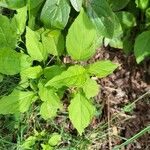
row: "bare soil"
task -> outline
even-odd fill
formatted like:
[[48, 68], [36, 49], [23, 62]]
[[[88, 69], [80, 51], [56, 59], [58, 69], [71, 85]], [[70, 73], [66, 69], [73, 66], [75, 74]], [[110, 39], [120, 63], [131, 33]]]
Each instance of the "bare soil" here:
[[[103, 79], [98, 80], [101, 86], [101, 91], [98, 99], [104, 103], [104, 114], [100, 120], [104, 119], [109, 121], [110, 127], [112, 129], [110, 133], [111, 134], [109, 139], [109, 147], [107, 142], [106, 146], [102, 145], [101, 149], [107, 149], [114, 145], [120, 144], [125, 141], [119, 138], [115, 138], [118, 136], [113, 136], [112, 134], [121, 136], [128, 139], [143, 129], [150, 124], [150, 60], [147, 60], [143, 63], [139, 65], [137, 64], [133, 55], [127, 56], [124, 54], [122, 50], [113, 49], [107, 48], [101, 48], [98, 52], [94, 58], [100, 60], [107, 59], [111, 60], [120, 64], [119, 70], [116, 70], [114, 74], [107, 77]], [[150, 150], [150, 134], [146, 134], [138, 139], [133, 143], [127, 146], [124, 150]], [[125, 105], [136, 102], [133, 108], [129, 112], [125, 112], [120, 108], [124, 108]], [[117, 116], [114, 122], [112, 118], [115, 116]]]

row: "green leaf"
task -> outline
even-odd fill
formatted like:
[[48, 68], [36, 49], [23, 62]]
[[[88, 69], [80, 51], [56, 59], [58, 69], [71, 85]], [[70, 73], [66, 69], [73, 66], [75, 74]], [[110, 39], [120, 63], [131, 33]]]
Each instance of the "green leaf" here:
[[97, 30], [100, 35], [108, 38], [112, 38], [112, 37], [114, 33], [114, 28], [115, 18], [113, 12], [110, 7], [107, 1], [105, 0], [89, 0], [86, 7], [88, 15], [89, 15], [91, 20], [95, 26]]
[[47, 144], [45, 145], [46, 144], [41, 144], [42, 150], [54, 150], [54, 147], [51, 147], [51, 146]]
[[108, 76], [108, 75], [113, 73], [113, 72], [118, 66], [118, 64], [115, 64], [108, 60], [101, 60], [103, 61], [99, 61], [92, 64], [88, 66], [88, 72], [93, 75], [95, 75], [101, 78]]
[[58, 109], [62, 109], [62, 102], [61, 104], [60, 99], [53, 89], [48, 88], [44, 87], [45, 86], [41, 83], [39, 83], [39, 94], [40, 98], [43, 102], [40, 109], [40, 113], [43, 119], [44, 118], [45, 120], [55, 117], [57, 115], [57, 111]]
[[113, 10], [114, 11], [118, 11], [126, 7], [130, 0], [115, 0], [115, 3], [114, 0], [108, 0], [109, 5], [110, 5]]
[[8, 75], [13, 75], [17, 74], [31, 66], [32, 62], [29, 56], [25, 54], [16, 52], [17, 51], [13, 50], [7, 48], [5, 49], [1, 49], [0, 52], [0, 73]]
[[3, 80], [4, 76], [1, 74], [0, 75], [0, 84]]
[[135, 0], [130, 0], [130, 1], [127, 6], [126, 9], [123, 10], [127, 10], [127, 11], [132, 13], [133, 14], [135, 15], [133, 16], [139, 16], [139, 15], [141, 11], [141, 10], [136, 8], [136, 5]]
[[3, 48], [7, 47], [10, 48], [14, 48], [16, 47], [17, 39], [17, 30], [15, 24], [12, 23], [7, 17], [0, 14], [0, 49]]
[[144, 58], [150, 55], [150, 31], [146, 31], [144, 32], [139, 35], [138, 36], [135, 41], [134, 50], [135, 55], [137, 63], [139, 63], [144, 60]]
[[77, 94], [76, 94], [74, 98], [71, 100], [71, 104], [70, 104], [68, 109], [69, 113], [69, 117], [74, 127], [76, 128], [80, 135], [82, 135], [82, 134], [84, 130], [90, 123], [95, 113], [95, 108], [86, 97], [83, 96], [83, 94], [79, 93]]
[[24, 89], [28, 87], [29, 86], [29, 82], [28, 78], [24, 77], [20, 74], [21, 79], [19, 83], [19, 86]]
[[28, 0], [5, 0], [9, 8], [15, 8], [13, 9], [24, 7], [26, 5], [27, 1]]
[[66, 41], [67, 50], [69, 54], [73, 59], [80, 60], [84, 60], [88, 59], [94, 54], [96, 49], [95, 45], [96, 35], [96, 31], [93, 25], [90, 21], [84, 10], [82, 9], [80, 12], [80, 13], [71, 26], [68, 33]]
[[41, 20], [44, 24], [45, 26], [49, 28], [53, 28], [64, 29], [64, 28], [66, 25], [68, 21], [70, 12], [70, 6], [68, 0], [47, 0], [42, 10], [41, 15]]
[[132, 31], [132, 28], [128, 30], [126, 30], [126, 35], [124, 35], [123, 40], [123, 51], [128, 55], [132, 53], [133, 52], [135, 39], [133, 37], [135, 36]]
[[64, 71], [65, 71], [65, 67], [64, 66], [52, 65], [54, 66], [46, 67], [44, 70], [44, 77], [48, 80], [49, 80], [56, 76], [60, 74]]
[[18, 33], [19, 34], [21, 35], [24, 31], [25, 29], [27, 18], [27, 7], [22, 7], [24, 8], [17, 9], [17, 14], [15, 14], [15, 15], [13, 19], [13, 20], [15, 23], [17, 27]]
[[109, 46], [116, 48], [122, 49], [123, 47], [122, 36], [123, 38], [123, 30], [119, 20], [117, 16], [115, 14], [115, 21], [116, 19], [114, 29], [114, 34], [112, 39], [105, 38], [105, 39], [104, 43], [105, 41], [105, 45], [106, 47], [109, 43]]
[[28, 0], [28, 4], [27, 4], [29, 15], [28, 23], [28, 27], [30, 27], [30, 29], [35, 30], [40, 28], [41, 26], [41, 22], [39, 21], [40, 17], [40, 13], [43, 6], [46, 0], [35, 0], [37, 1], [33, 0]]
[[26, 42], [27, 50], [29, 54], [33, 60], [41, 61], [45, 59], [46, 52], [44, 50], [42, 43], [40, 41], [40, 37], [37, 32], [33, 31], [28, 27], [26, 27]]
[[46, 1], [44, 0], [36, 0], [36, 3], [35, 0], [28, 0], [28, 9], [31, 10], [35, 9], [44, 2]]
[[146, 20], [149, 24], [150, 20], [150, 7], [148, 8], [147, 8], [145, 13], [146, 19]]
[[85, 94], [88, 99], [95, 96], [99, 93], [100, 89], [99, 83], [98, 85], [97, 82], [95, 80], [88, 78], [83, 86], [83, 90]]
[[75, 10], [79, 12], [80, 11], [82, 6], [82, 1], [84, 0], [70, 0], [71, 3]]
[[124, 106], [122, 110], [125, 112], [129, 113], [133, 112], [136, 107], [136, 103], [132, 102], [134, 103], [129, 103]]
[[9, 6], [7, 5], [5, 0], [0, 0], [0, 7], [8, 8], [7, 7]]
[[114, 37], [111, 39], [106, 38], [105, 41], [105, 45], [108, 45], [108, 43], [110, 47], [121, 49], [123, 48], [123, 44], [122, 37], [121, 35], [117, 37]]
[[24, 78], [36, 79], [40, 77], [42, 75], [43, 71], [41, 67], [42, 66], [33, 66], [35, 67], [30, 67], [26, 69], [21, 72], [21, 76]]
[[57, 105], [55, 106], [52, 101], [55, 101], [53, 100], [57, 101], [54, 99], [52, 99], [47, 101], [46, 101], [42, 103], [40, 110], [40, 115], [41, 115], [43, 119], [47, 120], [48, 119], [52, 119], [50, 118], [56, 117], [58, 108], [59, 108]]
[[0, 114], [12, 114], [16, 113], [21, 112], [23, 113], [27, 111], [32, 103], [36, 100], [35, 93], [30, 91], [23, 91], [17, 90], [15, 89], [11, 94], [0, 99]]
[[50, 138], [48, 142], [48, 144], [52, 146], [56, 146], [61, 140], [61, 135], [57, 133], [53, 133]]
[[26, 149], [31, 149], [31, 147], [35, 145], [36, 141], [38, 140], [37, 137], [33, 136], [29, 136], [24, 142], [21, 146], [21, 148]]
[[135, 0], [136, 6], [141, 9], [144, 10], [148, 7], [149, 3], [149, 0]]
[[45, 86], [47, 87], [49, 86], [57, 88], [61, 88], [63, 86], [68, 86], [66, 87], [75, 86], [79, 87], [81, 86], [85, 83], [87, 74], [86, 75], [86, 71], [82, 66], [76, 65], [74, 66], [72, 66], [67, 69], [67, 71], [63, 71], [61, 74], [56, 76], [47, 82]]
[[45, 31], [42, 35], [42, 42], [44, 47], [44, 51], [45, 50], [50, 54], [54, 55], [55, 56], [59, 56], [63, 54], [65, 46], [65, 43], [63, 35], [62, 35], [60, 30], [49, 30]]
[[134, 15], [132, 13], [124, 11], [122, 11], [115, 13], [117, 16], [124, 30], [125, 29], [126, 31], [126, 29], [136, 26], [136, 19]]

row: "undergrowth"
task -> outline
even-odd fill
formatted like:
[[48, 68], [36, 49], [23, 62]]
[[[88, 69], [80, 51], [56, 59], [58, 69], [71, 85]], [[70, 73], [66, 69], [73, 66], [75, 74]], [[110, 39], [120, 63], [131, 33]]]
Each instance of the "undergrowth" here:
[[[46, 0], [12, 0], [1, 0], [0, 5], [0, 97], [0, 149], [17, 149], [54, 150], [52, 149], [63, 150], [74, 150], [99, 149], [102, 143], [106, 142], [109, 149], [112, 149], [111, 140], [116, 135], [111, 135], [111, 127], [110, 122], [114, 121], [117, 116], [113, 116], [110, 120], [109, 112], [107, 112], [107, 121], [103, 120], [95, 126], [95, 120], [99, 118], [103, 112], [103, 104], [97, 103], [94, 98], [100, 93], [100, 86], [98, 83], [98, 79], [104, 78], [113, 73], [120, 65], [109, 60], [100, 60], [93, 63], [88, 63], [88, 60], [94, 56], [96, 49], [103, 45], [121, 49], [128, 55], [134, 54], [138, 64], [144, 61], [145, 58], [149, 58], [150, 52], [150, 33], [149, 28], [150, 14], [149, 12], [150, 8], [149, 0], [127, 0], [114, 2], [113, 0]], [[128, 144], [149, 130], [149, 126], [142, 131], [130, 139], [119, 138], [128, 141], [113, 149], [118, 149]], [[66, 64], [63, 60], [68, 57], [72, 60]], [[127, 106], [122, 111], [123, 113], [127, 111]]]

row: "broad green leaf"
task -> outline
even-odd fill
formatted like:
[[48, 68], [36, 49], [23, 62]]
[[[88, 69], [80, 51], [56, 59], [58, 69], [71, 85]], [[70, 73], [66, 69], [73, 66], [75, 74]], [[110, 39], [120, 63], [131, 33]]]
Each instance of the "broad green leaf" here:
[[0, 114], [12, 114], [16, 113], [21, 112], [23, 113], [27, 111], [32, 103], [36, 100], [35, 93], [31, 91], [23, 91], [17, 90], [15, 89], [11, 94], [0, 99]]
[[97, 82], [95, 80], [88, 78], [83, 86], [83, 90], [85, 94], [85, 95], [88, 99], [95, 96], [99, 93], [100, 89], [99, 83], [98, 85]]
[[33, 136], [29, 136], [24, 142], [21, 146], [21, 148], [26, 149], [31, 149], [31, 147], [35, 145], [35, 144], [38, 139], [37, 137]]
[[45, 129], [40, 132], [35, 129], [34, 130], [34, 136], [39, 137], [37, 138], [46, 136], [47, 133], [46, 133]]
[[54, 150], [54, 147], [51, 146], [47, 144], [41, 144], [42, 150]]
[[27, 8], [25, 5], [25, 7], [18, 9], [17, 10], [17, 15], [16, 13], [13, 19], [13, 20], [15, 23], [17, 27], [18, 33], [19, 34], [21, 35], [24, 31], [25, 29], [27, 18]]
[[44, 24], [45, 26], [49, 28], [53, 28], [64, 29], [64, 28], [66, 25], [68, 21], [70, 12], [70, 6], [68, 0], [48, 0], [46, 1], [41, 13], [41, 20]]
[[28, 27], [33, 30], [36, 30], [38, 25], [36, 23], [36, 15], [34, 16], [31, 12], [30, 19], [28, 21]]
[[40, 98], [43, 102], [40, 109], [40, 113], [42, 117], [46, 120], [56, 116], [57, 114], [57, 110], [62, 108], [62, 103], [61, 105], [60, 99], [53, 89], [48, 88], [44, 87], [45, 86], [41, 83], [39, 83], [39, 94]]
[[[0, 7], [8, 8], [8, 5], [7, 5], [5, 0], [0, 0]], [[1, 11], [0, 10], [0, 12], [1, 12]]]
[[40, 77], [42, 75], [43, 71], [41, 67], [42, 66], [33, 66], [35, 67], [30, 67], [26, 69], [21, 72], [22, 77], [26, 78], [25, 77], [27, 78], [36, 79]]
[[[22, 113], [27, 112], [33, 102], [35, 102], [38, 98], [38, 97], [34, 95], [36, 94], [32, 91], [24, 91], [26, 92], [21, 91], [21, 93], [19, 90], [18, 94], [19, 92], [19, 97], [18, 98], [19, 98], [18, 102], [20, 99], [19, 106], [19, 111]], [[15, 98], [17, 99], [17, 97]]]
[[132, 31], [132, 27], [130, 30], [129, 28], [126, 32], [126, 33], [123, 38], [123, 51], [128, 55], [132, 53], [133, 52], [135, 39], [134, 38], [135, 35], [131, 33], [134, 33]]
[[25, 54], [16, 52], [15, 50], [10, 50], [12, 49], [4, 48], [6, 49], [1, 49], [0, 52], [0, 73], [8, 75], [13, 75], [17, 74], [31, 66], [32, 62], [29, 56]]
[[38, 89], [37, 84], [38, 86], [38, 80], [29, 80], [29, 85], [32, 90], [36, 92]]
[[106, 38], [105, 41], [105, 46], [108, 45], [111, 47], [119, 49], [122, 49], [123, 48], [123, 44], [122, 37], [121, 35], [117, 37], [114, 37], [111, 39]]
[[25, 6], [27, 2], [27, 0], [5, 0], [7, 5], [8, 5], [9, 8], [14, 8], [12, 9], [20, 8]]
[[116, 1], [112, 0], [108, 0], [109, 5], [110, 5], [113, 10], [114, 11], [118, 11], [126, 7], [130, 0], [114, 0]]
[[126, 11], [130, 12], [135, 16], [139, 16], [139, 14], [141, 11], [141, 10], [136, 8], [136, 5], [135, 0], [130, 0], [130, 1], [127, 6], [124, 10], [128, 10]]
[[48, 80], [49, 80], [56, 76], [60, 74], [64, 71], [65, 71], [65, 67], [64, 66], [52, 65], [54, 66], [46, 67], [44, 70], [44, 77]]
[[69, 54], [73, 59], [78, 60], [86, 60], [90, 58], [95, 52], [96, 48], [95, 46], [96, 36], [96, 31], [93, 25], [90, 21], [84, 10], [82, 9], [80, 12], [80, 13], [73, 23], [70, 28], [67, 36], [66, 43], [67, 50]]
[[52, 146], [56, 146], [61, 140], [61, 135], [57, 133], [53, 133], [50, 138], [48, 142], [48, 144]]
[[95, 75], [101, 78], [105, 77], [112, 73], [113, 73], [113, 72], [118, 66], [118, 64], [115, 64], [108, 60], [101, 60], [103, 61], [99, 61], [92, 64], [88, 66], [88, 72], [93, 75]]
[[28, 87], [29, 87], [29, 82], [28, 78], [27, 78], [23, 76], [21, 75], [23, 74], [20, 74], [21, 78], [21, 81], [19, 82], [19, 86], [24, 89]]
[[0, 14], [0, 49], [3, 48], [7, 47], [10, 48], [14, 48], [16, 47], [17, 39], [17, 30], [15, 24], [12, 23], [7, 17]]
[[29, 14], [28, 25], [29, 28], [30, 26], [30, 29], [34, 30], [34, 31], [40, 28], [41, 26], [40, 24], [42, 23], [39, 23], [40, 15], [41, 10], [46, 0], [35, 0], [37, 1], [33, 0], [28, 0], [28, 6], [27, 4]]
[[95, 26], [97, 30], [100, 35], [108, 38], [112, 38], [112, 37], [114, 33], [114, 28], [115, 18], [113, 12], [110, 7], [107, 1], [105, 0], [89, 0], [87, 3], [86, 10], [87, 8], [87, 12], [91, 20]]
[[147, 8], [149, 4], [149, 0], [135, 0], [136, 6], [141, 9], [143, 10]]
[[57, 88], [61, 88], [62, 86], [66, 86], [68, 87], [73, 86], [77, 86], [77, 87], [81, 86], [85, 83], [87, 74], [86, 75], [86, 71], [82, 66], [76, 65], [74, 66], [72, 66], [67, 69], [67, 71], [63, 71], [61, 74], [56, 76], [47, 82], [45, 86], [47, 87], [49, 86]]
[[149, 24], [150, 20], [150, 7], [148, 8], [147, 8], [145, 13], [146, 19]]
[[71, 3], [75, 10], [79, 12], [80, 11], [82, 6], [82, 1], [84, 0], [70, 0]]
[[58, 56], [62, 55], [65, 47], [65, 43], [64, 38], [60, 30], [49, 30], [45, 31], [42, 35], [42, 42], [44, 47], [44, 51], [45, 50], [50, 54], [55, 55], [53, 56]]
[[122, 49], [123, 47], [123, 43], [122, 39], [123, 35], [123, 30], [119, 20], [117, 16], [115, 14], [115, 23], [114, 30], [114, 34], [112, 38], [112, 39], [105, 38], [104, 43], [105, 41], [105, 46], [109, 45], [108, 44], [112, 47]]
[[132, 13], [124, 11], [121, 11], [114, 14], [118, 15], [117, 16], [124, 30], [125, 28], [125, 31], [128, 27], [129, 28], [136, 26], [136, 19], [134, 15]]
[[116, 18], [115, 25], [114, 35], [112, 39], [105, 38], [105, 45], [106, 47], [109, 43], [109, 46], [120, 49], [124, 49], [122, 50], [127, 54], [131, 53], [133, 49], [133, 40], [131, 39], [134, 39], [132, 34], [131, 33], [131, 29], [136, 25], [136, 21], [135, 18], [132, 13], [127, 12], [123, 11], [119, 11], [121, 12], [114, 13], [116, 14], [115, 17]]
[[55, 94], [55, 90], [51, 88], [47, 88], [44, 86], [44, 82], [42, 79], [38, 84], [39, 92], [38, 93], [40, 97], [40, 98], [44, 103], [44, 101], [48, 101], [48, 100], [53, 98], [51, 98], [53, 95], [58, 95], [56, 94]]
[[3, 80], [4, 76], [1, 74], [0, 75], [0, 84]]
[[28, 0], [28, 9], [31, 10], [32, 10], [36, 8], [44, 2], [46, 1], [44, 0], [36, 0], [36, 3], [35, 0]]
[[40, 36], [37, 34], [38, 33], [32, 30], [28, 27], [26, 27], [26, 44], [28, 53], [31, 57], [33, 60], [41, 61], [45, 59], [46, 55], [46, 51], [45, 53], [42, 43], [40, 41]]
[[95, 113], [95, 108], [86, 97], [83, 96], [83, 94], [79, 93], [77, 94], [76, 94], [74, 98], [71, 100], [71, 104], [70, 104], [68, 109], [69, 113], [69, 117], [74, 127], [76, 128], [80, 135], [82, 135], [82, 134], [84, 130], [90, 123]]
[[42, 103], [40, 110], [40, 115], [41, 115], [43, 119], [47, 120], [48, 119], [52, 119], [50, 118], [56, 117], [57, 113], [58, 108], [59, 109], [58, 105], [57, 107], [52, 103], [54, 102], [51, 102], [55, 100], [57, 99], [53, 99], [52, 101], [51, 101], [51, 100], [46, 101]]
[[139, 63], [145, 59], [143, 58], [150, 56], [150, 31], [146, 31], [144, 32], [139, 35], [138, 36], [135, 41], [134, 50], [135, 55], [137, 63]]

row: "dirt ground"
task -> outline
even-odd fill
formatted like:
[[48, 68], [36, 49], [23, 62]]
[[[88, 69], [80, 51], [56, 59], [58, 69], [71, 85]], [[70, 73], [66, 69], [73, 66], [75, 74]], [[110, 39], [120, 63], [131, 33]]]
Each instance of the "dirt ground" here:
[[[143, 129], [150, 124], [150, 60], [146, 60], [143, 64], [137, 65], [134, 56], [127, 56], [120, 50], [116, 50], [108, 48], [103, 48], [96, 54], [95, 59], [109, 59], [120, 64], [119, 69], [115, 71], [115, 73], [106, 78], [98, 80], [101, 86], [101, 91], [98, 100], [101, 100], [104, 104], [104, 110], [102, 118], [99, 120], [106, 119], [110, 122], [110, 127], [115, 134], [119, 134], [124, 138], [128, 139]], [[133, 143], [127, 146], [124, 150], [150, 150], [150, 134], [146, 134], [138, 139]], [[116, 145], [121, 143], [125, 141], [116, 138], [110, 137], [112, 138], [108, 138], [110, 143], [109, 147], [115, 145]], [[121, 110], [125, 105], [130, 103], [134, 104], [132, 109], [123, 113]], [[117, 115], [118, 115], [117, 119], [114, 121], [112, 121], [112, 118]], [[102, 145], [103, 149], [108, 148]]]

